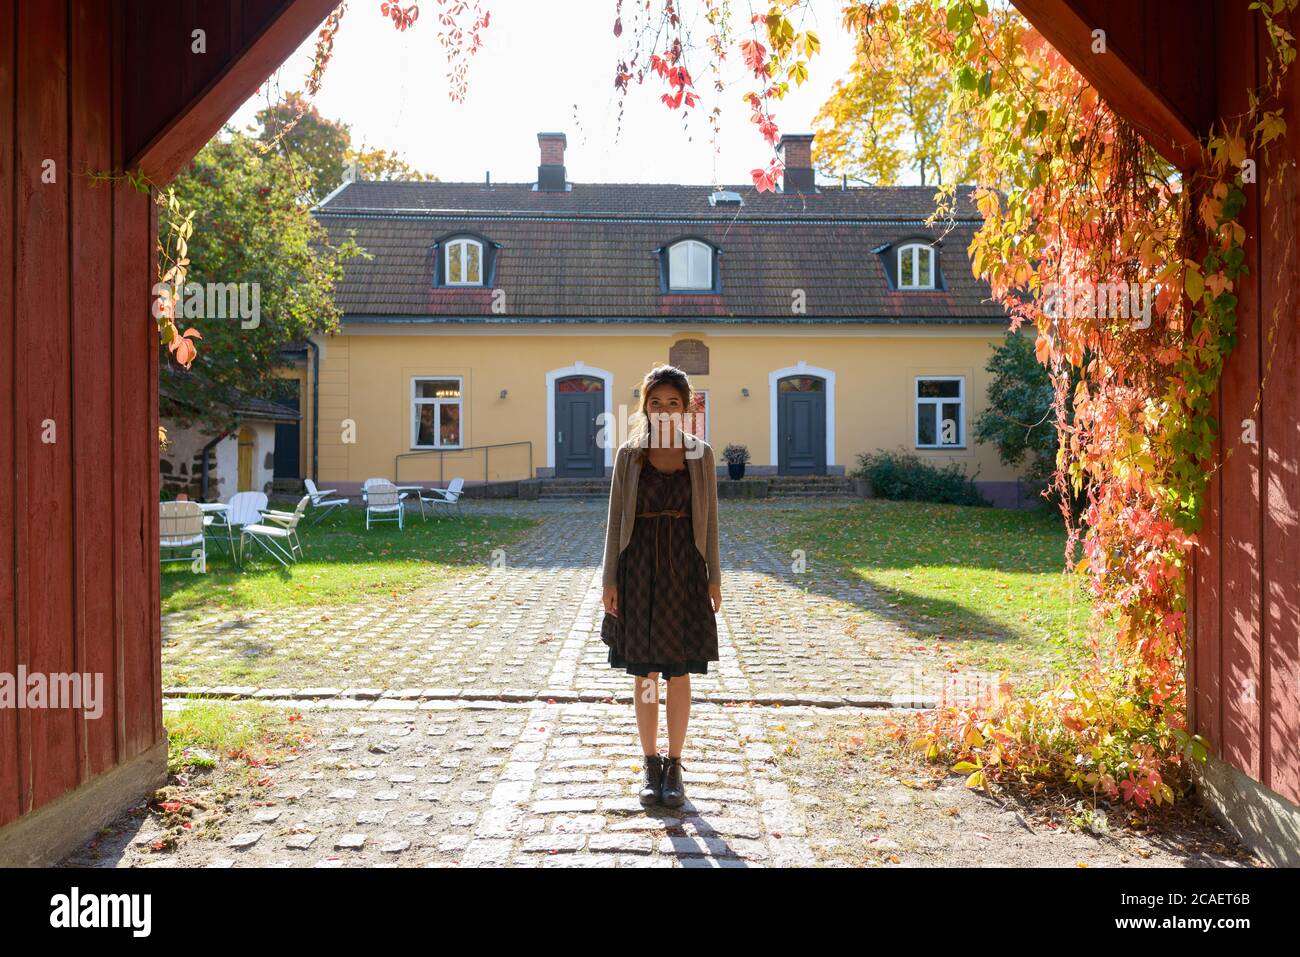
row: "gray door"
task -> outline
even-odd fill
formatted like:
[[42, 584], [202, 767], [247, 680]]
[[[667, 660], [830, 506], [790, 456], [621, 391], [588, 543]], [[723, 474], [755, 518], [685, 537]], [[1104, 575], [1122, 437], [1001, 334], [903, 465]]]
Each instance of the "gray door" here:
[[804, 474], [826, 475], [826, 403], [825, 380], [815, 376], [791, 376], [778, 381], [778, 474]]
[[597, 443], [597, 418], [604, 410], [603, 380], [586, 376], [573, 376], [556, 381], [555, 408], [555, 425], [556, 477], [604, 477], [604, 451]]

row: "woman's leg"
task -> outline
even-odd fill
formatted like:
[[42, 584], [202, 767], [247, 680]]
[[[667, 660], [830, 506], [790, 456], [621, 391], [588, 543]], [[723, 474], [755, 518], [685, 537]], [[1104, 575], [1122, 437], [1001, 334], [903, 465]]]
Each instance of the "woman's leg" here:
[[668, 731], [668, 757], [680, 757], [688, 726], [691, 698], [691, 687], [689, 673], [667, 679], [667, 698], [666, 707]]
[[644, 755], [657, 754], [657, 737], [659, 714], [659, 673], [650, 673], [647, 677], [634, 676], [634, 706], [639, 735]]

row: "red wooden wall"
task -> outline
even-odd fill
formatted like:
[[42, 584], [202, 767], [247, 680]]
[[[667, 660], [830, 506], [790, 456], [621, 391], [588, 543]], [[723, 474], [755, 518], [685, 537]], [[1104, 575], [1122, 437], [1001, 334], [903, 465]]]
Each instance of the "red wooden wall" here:
[[[0, 338], [0, 470], [14, 480], [0, 482], [0, 581], [6, 613], [0, 619], [0, 672], [102, 672], [106, 701], [102, 717], [90, 721], [74, 710], [0, 710], [0, 825], [34, 809], [90, 778], [143, 752], [160, 739], [156, 438], [156, 349], [147, 320], [153, 221], [150, 200], [124, 184], [93, 188], [84, 170], [111, 168], [121, 155], [115, 132], [121, 107], [112, 98], [122, 79], [107, 39], [115, 34], [111, 7], [95, 0], [41, 3], [0, 1], [0, 129], [4, 130], [0, 167], [0, 257], [0, 309], [7, 330]], [[44, 420], [53, 420], [53, 442], [43, 441]], [[52, 159], [54, 183], [42, 181]]]
[[[149, 299], [155, 273], [156, 211], [151, 199], [123, 182], [93, 187], [87, 171], [142, 167], [159, 184], [170, 179], [286, 56], [318, 26], [333, 4], [328, 0], [235, 0], [224, 4], [187, 0], [0, 0], [0, 671], [102, 673], [105, 701], [102, 718], [87, 721], [78, 710], [0, 710], [0, 827], [157, 745], [162, 739], [158, 543], [157, 343]], [[198, 27], [207, 31], [207, 53], [193, 55], [190, 34]], [[54, 442], [43, 441], [46, 420], [53, 420]], [[42, 179], [52, 160], [54, 182]]]
[[[1260, 183], [1247, 187], [1247, 276], [1239, 288], [1238, 341], [1226, 364], [1216, 417], [1221, 424], [1217, 469], [1211, 482], [1204, 532], [1193, 565], [1191, 592], [1193, 715], [1196, 729], [1212, 741], [1223, 759], [1274, 791], [1300, 804], [1300, 356], [1296, 291], [1298, 267], [1296, 244], [1300, 226], [1295, 162], [1300, 161], [1300, 77], [1293, 72], [1281, 108], [1294, 132], [1276, 151], [1270, 168], [1261, 162]], [[1262, 60], [1269, 42], [1242, 5], [1229, 16], [1220, 16], [1218, 31], [1224, 54], [1217, 57], [1219, 111], [1228, 116], [1246, 109], [1246, 89], [1263, 83]], [[1280, 168], [1284, 174], [1282, 186], [1263, 207], [1264, 180]], [[1242, 441], [1247, 419], [1256, 423], [1257, 444]]]
[[[1292, 131], [1267, 166], [1259, 156], [1259, 183], [1247, 186], [1247, 275], [1238, 288], [1238, 339], [1227, 363], [1215, 406], [1220, 435], [1200, 540], [1189, 572], [1190, 707], [1192, 724], [1228, 763], [1292, 802], [1300, 803], [1300, 327], [1297, 298], [1300, 180], [1300, 69], [1293, 66], [1281, 107]], [[1246, 0], [1151, 0], [1121, 4], [1098, 0], [1015, 0], [1016, 5], [1096, 87], [1113, 107], [1151, 133], [1151, 141], [1177, 164], [1191, 155], [1180, 148], [1218, 117], [1239, 115], [1247, 106], [1247, 89], [1262, 85], [1262, 59], [1269, 42]], [[1110, 55], [1097, 57], [1089, 49], [1092, 28], [1106, 29]], [[1263, 207], [1263, 182], [1281, 168], [1283, 184]], [[1253, 420], [1257, 444], [1243, 442], [1244, 420]], [[1292, 34], [1300, 33], [1300, 14], [1291, 23]]]

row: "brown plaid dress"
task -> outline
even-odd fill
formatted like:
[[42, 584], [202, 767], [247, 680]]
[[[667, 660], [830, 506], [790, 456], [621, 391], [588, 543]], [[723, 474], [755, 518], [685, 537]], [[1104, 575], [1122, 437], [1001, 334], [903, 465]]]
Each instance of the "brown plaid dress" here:
[[[686, 467], [670, 473], [662, 472], [646, 461], [641, 469], [637, 489], [637, 517], [629, 543], [619, 556], [617, 570], [618, 616], [605, 614], [600, 635], [609, 648], [609, 666], [641, 676], [658, 671], [666, 677], [707, 672], [707, 662], [719, 660], [716, 620], [709, 597], [707, 564], [694, 543], [691, 518], [691, 481]], [[682, 517], [666, 515], [647, 517], [640, 513], [682, 511]]]

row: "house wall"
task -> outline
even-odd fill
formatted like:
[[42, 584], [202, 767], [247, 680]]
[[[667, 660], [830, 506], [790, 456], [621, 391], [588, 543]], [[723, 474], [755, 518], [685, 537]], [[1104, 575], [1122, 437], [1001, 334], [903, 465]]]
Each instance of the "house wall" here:
[[[902, 446], [937, 465], [958, 461], [981, 482], [1015, 484], [1017, 472], [1000, 464], [995, 449], [972, 442], [975, 419], [984, 407], [989, 374], [984, 370], [992, 348], [1003, 340], [1005, 325], [970, 327], [806, 327], [627, 326], [531, 327], [466, 334], [461, 326], [354, 326], [328, 340], [321, 371], [320, 481], [347, 490], [371, 476], [394, 476], [394, 456], [411, 451], [411, 379], [416, 376], [451, 375], [463, 377], [462, 445], [471, 446], [524, 441], [532, 442], [534, 474], [547, 475], [554, 464], [548, 425], [548, 373], [577, 366], [610, 376], [613, 415], [631, 414], [635, 401], [631, 393], [651, 366], [669, 361], [669, 348], [681, 338], [699, 339], [709, 348], [709, 373], [690, 376], [695, 389], [708, 391], [708, 440], [719, 450], [733, 441], [749, 447], [755, 472], [774, 467], [770, 373], [805, 363], [810, 373], [834, 379], [833, 430], [828, 436], [828, 472], [852, 470], [860, 453]], [[959, 451], [914, 450], [916, 375], [964, 376], [966, 447]], [[527, 476], [527, 451], [493, 451], [487, 478], [498, 480]], [[470, 482], [484, 480], [483, 453], [445, 456], [446, 479], [462, 474]], [[437, 481], [436, 455], [403, 461], [396, 477], [402, 481]], [[354, 423], [354, 442], [347, 442], [347, 423]]]
[[[1261, 164], [1260, 182], [1245, 185], [1246, 273], [1238, 283], [1236, 344], [1227, 359], [1213, 414], [1221, 429], [1189, 581], [1189, 622], [1193, 638], [1190, 666], [1192, 724], [1222, 760], [1290, 803], [1300, 822], [1300, 688], [1300, 425], [1300, 319], [1294, 288], [1298, 262], [1295, 239], [1300, 230], [1300, 211], [1296, 199], [1299, 188], [1300, 137], [1290, 133]], [[1243, 1], [1221, 20], [1220, 44], [1235, 53], [1218, 70], [1219, 114], [1231, 117], [1245, 110], [1247, 87], [1264, 83], [1264, 66], [1258, 56], [1270, 43]], [[1280, 106], [1283, 116], [1295, 116], [1300, 107], [1300, 76], [1293, 66]], [[1283, 178], [1266, 207], [1262, 205], [1265, 182], [1279, 170]], [[1244, 799], [1252, 817], [1264, 814]], [[1300, 28], [1300, 15], [1294, 15], [1290, 28]], [[1255, 442], [1245, 439], [1252, 425]], [[1231, 806], [1222, 810], [1232, 823]], [[1290, 863], [1299, 860], [1293, 848]]]
[[[167, 433], [167, 447], [160, 452], [161, 495], [165, 499], [173, 498], [182, 491], [194, 500], [202, 497], [202, 463], [201, 454], [204, 446], [214, 438], [215, 434], [196, 427], [182, 425], [177, 419], [163, 418], [160, 423]], [[209, 499], [218, 500], [214, 483], [219, 474], [216, 459], [209, 452]]]
[[[254, 433], [253, 468], [253, 484], [252, 491], [270, 491], [274, 476], [273, 463], [275, 443], [275, 423], [258, 421], [249, 424]], [[237, 480], [237, 470], [234, 474]]]
[[[148, 313], [156, 224], [150, 199], [123, 181], [96, 186], [83, 171], [109, 169], [122, 162], [114, 143], [118, 105], [109, 99], [124, 66], [115, 55], [116, 6], [87, 0], [64, 3], [0, 0], [0, 275], [0, 474], [0, 590], [0, 674], [88, 674], [102, 679], [104, 711], [95, 719], [80, 708], [0, 709], [0, 866], [39, 860], [47, 845], [42, 835], [82, 837], [73, 827], [15, 831], [17, 820], [60, 821], [61, 797], [88, 787], [93, 779], [158, 784], [166, 772], [161, 713], [158, 535], [157, 342]], [[109, 789], [85, 806], [113, 814], [127, 791]]]
[[[174, 497], [178, 491], [184, 491], [193, 499], [201, 496], [201, 451], [217, 434], [197, 427], [186, 427], [173, 420], [162, 420], [168, 436], [168, 449], [160, 454], [161, 492], [164, 497]], [[227, 501], [238, 490], [238, 430], [216, 443], [210, 451], [207, 501]], [[275, 427], [273, 423], [254, 421], [243, 424], [254, 431], [252, 491], [269, 491], [273, 478], [273, 458], [275, 446]]]

